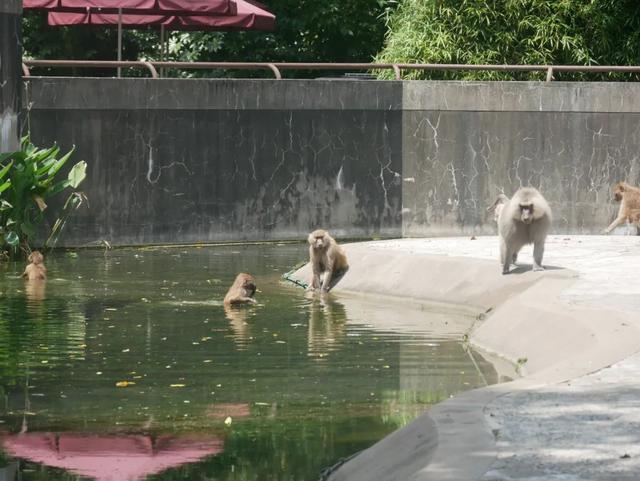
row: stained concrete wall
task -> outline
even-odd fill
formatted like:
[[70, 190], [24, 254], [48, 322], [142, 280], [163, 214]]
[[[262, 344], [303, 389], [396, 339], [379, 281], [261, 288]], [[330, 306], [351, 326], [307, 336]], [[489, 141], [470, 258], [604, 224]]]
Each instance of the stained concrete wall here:
[[598, 233], [612, 220], [615, 208], [611, 201], [610, 186], [621, 179], [639, 183], [640, 85], [636, 83], [449, 82], [399, 82], [328, 80], [183, 80], [35, 78], [27, 82], [33, 140], [45, 146], [56, 140], [65, 148], [77, 145], [76, 158], [89, 162], [89, 178], [84, 186], [91, 205], [71, 222], [62, 241], [75, 246], [104, 239], [114, 244], [169, 243], [300, 238], [305, 232], [323, 225], [339, 236], [423, 236], [495, 233], [495, 222], [486, 209], [500, 191], [510, 195], [522, 184], [540, 187], [555, 211], [554, 233]]
[[69, 225], [62, 240], [68, 244], [82, 244], [105, 239], [116, 244], [172, 243], [299, 238], [314, 228], [327, 227], [337, 236], [399, 236], [401, 232], [401, 200], [402, 84], [391, 82], [229, 80], [57, 79], [30, 79], [29, 93], [32, 140], [44, 145], [57, 141], [66, 149], [77, 145], [76, 159], [88, 161], [89, 178], [83, 186], [89, 197], [90, 209], [81, 211]]
[[501, 191], [510, 196], [520, 186], [533, 185], [541, 190], [554, 210], [554, 233], [598, 233], [612, 221], [615, 209], [611, 201], [611, 186], [620, 180], [640, 184], [640, 83], [482, 82], [409, 82], [405, 84], [403, 106], [403, 178], [403, 232], [406, 237], [496, 233], [492, 215], [485, 210]]
[[18, 114], [20, 105], [21, 71], [21, 47], [20, 26], [22, 7], [22, 0], [1, 0], [0, 5], [0, 152], [15, 151], [19, 146], [19, 129]]

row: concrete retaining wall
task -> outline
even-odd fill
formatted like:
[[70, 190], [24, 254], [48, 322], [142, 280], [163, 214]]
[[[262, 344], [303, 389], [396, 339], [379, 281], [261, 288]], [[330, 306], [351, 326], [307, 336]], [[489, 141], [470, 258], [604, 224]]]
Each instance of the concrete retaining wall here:
[[100, 79], [59, 79], [33, 79], [28, 84], [33, 141], [45, 145], [58, 141], [65, 149], [77, 145], [76, 159], [87, 160], [90, 174], [84, 188], [89, 196], [90, 208], [73, 221], [63, 239], [68, 244], [80, 244], [105, 239], [115, 244], [173, 243], [296, 238], [319, 226], [330, 226], [337, 236], [399, 236], [401, 232], [401, 140], [401, 84], [386, 82], [277, 81]]
[[447, 82], [399, 82], [328, 80], [187, 80], [34, 78], [27, 83], [33, 141], [45, 145], [57, 140], [65, 149], [77, 144], [76, 158], [89, 162], [89, 177], [84, 187], [90, 198], [90, 208], [71, 222], [62, 241], [73, 246], [106, 239], [113, 244], [173, 243], [300, 238], [305, 232], [323, 225], [339, 237], [375, 236], [392, 237], [495, 233], [495, 223], [486, 208], [500, 191], [510, 195], [519, 185], [533, 185], [543, 190], [555, 212], [554, 233], [592, 233], [601, 231], [614, 217], [610, 188], [617, 180], [640, 181], [637, 147], [640, 143], [640, 86], [635, 83]]
[[0, 5], [0, 152], [4, 152], [17, 150], [19, 146], [18, 110], [20, 105], [21, 69], [20, 61], [21, 57], [20, 16], [22, 9], [22, 0], [1, 0]]

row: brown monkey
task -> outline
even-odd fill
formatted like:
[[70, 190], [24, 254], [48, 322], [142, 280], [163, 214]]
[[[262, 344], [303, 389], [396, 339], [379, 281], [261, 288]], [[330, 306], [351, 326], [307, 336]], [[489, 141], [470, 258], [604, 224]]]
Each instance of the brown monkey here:
[[605, 233], [609, 233], [616, 227], [625, 222], [629, 222], [633, 223], [637, 226], [640, 226], [640, 188], [631, 185], [625, 182], [619, 182], [613, 187], [614, 200], [621, 203], [618, 214], [615, 220], [605, 229]]
[[[311, 282], [309, 286], [309, 290], [321, 289], [326, 292], [330, 291], [349, 268], [346, 255], [344, 251], [330, 235], [327, 231], [321, 229], [311, 232], [308, 237], [310, 260], [313, 272]], [[321, 282], [321, 276], [324, 272], [324, 278]]]
[[224, 299], [224, 306], [227, 307], [231, 305], [250, 303], [256, 303], [256, 301], [253, 297], [256, 290], [256, 286], [254, 277], [246, 273], [239, 273], [227, 293]]
[[43, 255], [38, 251], [33, 251], [28, 257], [28, 261], [31, 262], [26, 267], [22, 277], [28, 280], [46, 280], [46, 268], [43, 263]]
[[494, 215], [494, 219], [497, 224], [501, 212], [506, 204], [510, 200], [506, 195], [501, 193], [498, 196], [493, 204], [487, 208], [487, 211], [493, 211]]
[[534, 243], [534, 271], [545, 270], [542, 266], [542, 260], [544, 252], [544, 244], [551, 225], [552, 215], [550, 207], [540, 192], [533, 187], [526, 187], [518, 190], [514, 195], [504, 206], [498, 220], [498, 225], [500, 241], [500, 249], [501, 263], [503, 267], [502, 273], [507, 275], [511, 262], [515, 263], [519, 251], [526, 244]]

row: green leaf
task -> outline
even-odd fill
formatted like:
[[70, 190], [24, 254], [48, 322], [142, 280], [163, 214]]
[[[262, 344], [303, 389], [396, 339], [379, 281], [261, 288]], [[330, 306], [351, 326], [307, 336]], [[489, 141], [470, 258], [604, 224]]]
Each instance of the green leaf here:
[[8, 189], [11, 185], [11, 181], [9, 180], [0, 185], [0, 193], [1, 193]]
[[81, 161], [74, 165], [74, 166], [71, 170], [68, 175], [68, 185], [74, 188], [74, 189], [78, 187], [86, 177], [86, 168], [87, 166], [85, 161]]
[[9, 231], [5, 236], [5, 242], [10, 245], [14, 247], [18, 245], [19, 241], [19, 237], [17, 233], [13, 231]]
[[11, 162], [10, 162], [4, 167], [0, 170], [0, 179], [2, 179], [7, 174], [14, 163], [13, 159]]

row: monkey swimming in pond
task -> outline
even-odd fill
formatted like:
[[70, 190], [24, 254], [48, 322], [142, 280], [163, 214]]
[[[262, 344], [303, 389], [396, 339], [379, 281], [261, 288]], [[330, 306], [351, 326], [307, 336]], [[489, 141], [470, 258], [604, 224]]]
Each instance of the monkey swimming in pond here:
[[[310, 261], [312, 265], [312, 279], [308, 289], [313, 290], [321, 289], [322, 291], [327, 292], [334, 287], [337, 282], [349, 268], [346, 255], [342, 247], [331, 237], [327, 231], [319, 229], [310, 233], [308, 237]], [[324, 279], [320, 278], [324, 273]]]
[[515, 263], [520, 249], [525, 245], [533, 243], [534, 247], [533, 255], [534, 259], [533, 270], [537, 271], [544, 270], [542, 263], [545, 241], [552, 222], [552, 214], [548, 203], [539, 191], [531, 187], [525, 187], [519, 189], [501, 210], [498, 221], [500, 244], [500, 258], [502, 266], [502, 273], [507, 275], [511, 262]]
[[32, 251], [28, 258], [29, 263], [26, 267], [24, 273], [23, 271], [22, 277], [29, 281], [36, 280], [46, 280], [46, 268], [43, 263], [43, 256], [38, 250]]
[[235, 279], [232, 285], [229, 289], [224, 299], [224, 306], [228, 307], [233, 305], [237, 305], [257, 302], [253, 297], [256, 291], [256, 285], [254, 277], [252, 275], [245, 273], [239, 273]]

